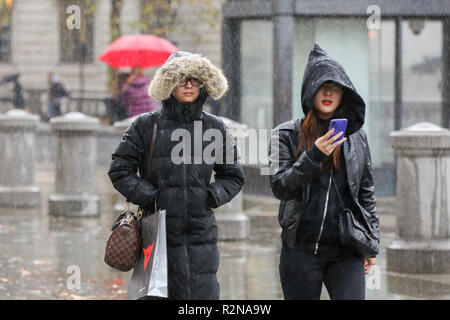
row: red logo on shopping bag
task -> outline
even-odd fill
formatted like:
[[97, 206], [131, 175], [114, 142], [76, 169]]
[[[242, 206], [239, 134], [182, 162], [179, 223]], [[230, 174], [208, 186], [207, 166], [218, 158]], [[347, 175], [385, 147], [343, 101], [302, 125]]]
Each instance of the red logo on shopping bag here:
[[151, 246], [150, 244], [147, 248], [143, 248], [144, 258], [145, 256], [144, 265], [144, 270], [145, 272], [146, 268], [151, 256], [152, 250], [154, 246], [154, 241]]

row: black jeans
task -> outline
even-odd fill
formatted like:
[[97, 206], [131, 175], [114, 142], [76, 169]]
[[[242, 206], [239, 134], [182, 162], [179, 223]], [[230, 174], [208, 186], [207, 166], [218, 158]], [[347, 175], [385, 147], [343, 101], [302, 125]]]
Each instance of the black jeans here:
[[347, 251], [342, 247], [337, 250], [334, 248], [328, 252], [323, 250], [316, 255], [305, 250], [301, 249], [291, 249], [283, 244], [281, 251], [279, 270], [281, 283], [284, 296], [286, 300], [316, 300], [320, 299], [322, 283], [324, 283], [332, 300], [365, 300], [365, 288], [364, 259], [353, 254]]

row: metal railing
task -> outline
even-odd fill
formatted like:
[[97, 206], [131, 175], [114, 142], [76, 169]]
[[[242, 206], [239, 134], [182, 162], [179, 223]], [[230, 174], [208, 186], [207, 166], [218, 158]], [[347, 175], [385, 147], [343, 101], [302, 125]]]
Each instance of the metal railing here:
[[104, 119], [108, 118], [107, 101], [109, 99], [111, 99], [111, 95], [107, 93], [101, 92], [80, 92], [76, 91], [74, 92], [70, 92], [70, 96], [66, 99], [61, 107], [63, 113], [78, 111], [88, 115]]

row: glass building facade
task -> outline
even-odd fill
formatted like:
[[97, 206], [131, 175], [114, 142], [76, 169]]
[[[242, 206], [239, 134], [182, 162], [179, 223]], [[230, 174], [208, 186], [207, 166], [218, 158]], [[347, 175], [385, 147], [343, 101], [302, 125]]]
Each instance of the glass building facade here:
[[[394, 19], [382, 19], [377, 29], [369, 29], [367, 17], [322, 17], [295, 17], [295, 22], [292, 47], [292, 100], [290, 105], [292, 118], [303, 116], [301, 105], [301, 84], [309, 53], [315, 42], [342, 64], [356, 88], [367, 104], [364, 129], [368, 134], [378, 195], [395, 195], [395, 155], [389, 143], [389, 133], [394, 130], [395, 81], [395, 46], [396, 36]], [[421, 122], [431, 122], [439, 126], [442, 122], [442, 96], [443, 84], [442, 71], [443, 67], [442, 54], [443, 23], [436, 19], [402, 19], [401, 24], [402, 97], [401, 124], [402, 128]], [[265, 128], [269, 129], [278, 124], [274, 122], [274, 115], [278, 110], [274, 97], [274, 60], [273, 56], [274, 36], [274, 20], [268, 17], [262, 18], [251, 17], [240, 19], [240, 92], [238, 120], [246, 124], [251, 128]]]

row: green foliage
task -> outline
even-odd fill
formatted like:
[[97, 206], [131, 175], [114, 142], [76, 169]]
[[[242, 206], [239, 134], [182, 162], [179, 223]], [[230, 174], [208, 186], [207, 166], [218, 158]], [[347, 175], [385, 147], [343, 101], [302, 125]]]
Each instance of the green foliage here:
[[177, 1], [171, 0], [141, 0], [140, 4], [141, 14], [140, 21], [138, 21], [138, 26], [142, 33], [151, 34], [163, 37], [167, 37], [168, 32], [172, 31], [176, 20], [176, 9]]
[[[217, 5], [218, 1], [206, 0], [141, 0], [141, 16], [140, 21], [136, 23], [142, 33], [152, 34], [166, 38], [170, 38], [170, 34], [176, 33], [182, 36], [189, 36], [196, 44], [201, 41], [201, 35], [192, 23], [192, 16], [190, 20], [183, 14], [182, 9], [188, 6], [193, 7], [197, 14], [194, 21], [202, 21], [207, 23], [210, 28], [215, 28], [219, 22], [221, 12]], [[225, 1], [220, 0], [219, 5]]]
[[11, 17], [12, 9], [14, 4], [14, 0], [0, 0], [0, 26], [3, 25], [9, 25], [11, 22]]

